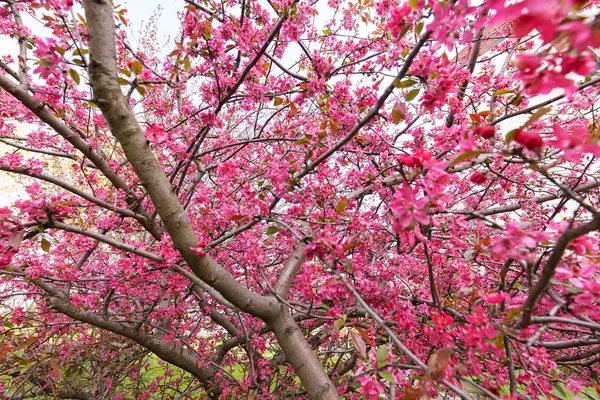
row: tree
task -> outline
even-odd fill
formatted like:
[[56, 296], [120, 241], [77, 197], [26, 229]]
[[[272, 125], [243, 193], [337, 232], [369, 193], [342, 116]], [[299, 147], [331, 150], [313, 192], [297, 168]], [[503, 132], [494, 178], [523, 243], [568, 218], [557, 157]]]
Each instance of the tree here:
[[[462, 398], [552, 396], [596, 386], [600, 348], [599, 212], [597, 82], [593, 48], [600, 46], [597, 3], [529, 0], [518, 2], [362, 1], [186, 1], [180, 12], [182, 30], [164, 57], [155, 38], [160, 26], [150, 27], [137, 48], [128, 39], [127, 9], [106, 0], [2, 0], [0, 10], [2, 41], [14, 43], [18, 53], [0, 60], [0, 141], [10, 149], [0, 159], [1, 170], [23, 177], [28, 197], [0, 210], [1, 304], [0, 391], [8, 398], [151, 398], [160, 392], [163, 398], [394, 398], [415, 399], [447, 392]], [[150, 373], [154, 365], [163, 365], [163, 375]]]

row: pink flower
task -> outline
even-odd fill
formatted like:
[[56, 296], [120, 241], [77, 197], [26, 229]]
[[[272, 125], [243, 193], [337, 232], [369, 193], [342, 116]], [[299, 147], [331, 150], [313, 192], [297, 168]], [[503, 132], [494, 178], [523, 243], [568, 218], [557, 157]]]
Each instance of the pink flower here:
[[538, 55], [532, 54], [518, 54], [514, 62], [515, 65], [522, 73], [527, 74], [535, 73], [541, 65], [541, 60]]
[[144, 69], [141, 75], [141, 78], [148, 81], [153, 79], [153, 75], [152, 71], [148, 69]]
[[441, 109], [444, 105], [449, 94], [457, 92], [458, 88], [455, 80], [448, 76], [446, 77], [441, 75], [436, 78], [430, 87], [430, 90], [424, 93], [421, 98], [423, 108], [428, 111], [433, 111], [437, 108]]
[[427, 212], [427, 207], [429, 203], [429, 197], [423, 197], [417, 200], [413, 189], [408, 183], [404, 182], [402, 187], [399, 191], [395, 193], [394, 198], [390, 204], [390, 208], [395, 215], [398, 222], [397, 227], [405, 230], [406, 229], [412, 226], [417, 222], [426, 225], [430, 223], [430, 218]]
[[557, 30], [564, 32], [569, 38], [573, 48], [580, 52], [581, 52], [590, 48], [595, 48], [600, 46], [600, 42], [596, 33], [595, 29], [587, 25], [580, 21], [571, 21], [559, 26]]
[[42, 0], [41, 4], [56, 8], [58, 10], [67, 10], [73, 7], [74, 3], [74, 0]]
[[146, 127], [145, 134], [145, 138], [153, 142], [160, 143], [164, 141], [168, 138], [168, 133], [164, 131], [164, 127], [161, 124], [153, 123]]
[[565, 75], [572, 72], [582, 76], [588, 75], [596, 70], [596, 63], [594, 59], [587, 53], [583, 53], [575, 57], [567, 55], [563, 55], [560, 66], [561, 68], [561, 73]]
[[403, 28], [411, 21], [407, 18], [412, 14], [412, 9], [408, 3], [409, 2], [405, 2], [402, 7], [397, 7], [391, 11], [391, 16], [387, 24], [386, 23], [386, 28], [391, 29], [392, 34], [396, 39], [401, 35]]
[[548, 233], [544, 232], [527, 232], [522, 229], [520, 224], [512, 222], [508, 224], [502, 235], [497, 235], [492, 238], [492, 245], [490, 249], [492, 252], [505, 258], [512, 258], [516, 260], [520, 260], [532, 250], [537, 247], [537, 243], [544, 240], [548, 237]]
[[373, 400], [379, 399], [379, 395], [385, 393], [385, 387], [375, 376], [371, 375], [361, 376], [356, 378], [357, 382], [361, 385], [360, 393], [364, 395], [368, 396], [368, 399]]
[[36, 41], [37, 48], [32, 52], [39, 58], [38, 67], [33, 72], [40, 75], [42, 78], [47, 79], [56, 72], [56, 66], [61, 62], [62, 58], [56, 51], [57, 41], [52, 38], [48, 38], [45, 42], [41, 40]]
[[405, 155], [400, 155], [399, 158], [400, 160], [406, 167], [411, 168], [419, 168], [422, 166], [422, 162], [420, 158], [415, 156]]
[[555, 124], [552, 129], [556, 139], [549, 142], [549, 144], [564, 151], [564, 155], [565, 159], [575, 162], [580, 161], [582, 153], [590, 153], [596, 156], [600, 156], [600, 146], [591, 144], [588, 144], [590, 137], [589, 131], [585, 128], [577, 128], [570, 132], [568, 132], [559, 126]]
[[528, 371], [523, 371], [518, 375], [517, 380], [517, 382], [520, 384], [527, 384], [531, 382], [532, 377], [530, 372]]
[[504, 301], [509, 297], [506, 293], [502, 292], [496, 292], [498, 293], [493, 293], [488, 295], [484, 294], [481, 295], [481, 298], [485, 301], [490, 304], [500, 304]]
[[198, 256], [203, 257], [206, 255], [204, 248], [201, 246], [197, 246], [199, 247], [194, 247], [190, 249], [194, 251], [198, 254]]
[[514, 19], [514, 34], [520, 39], [534, 30], [540, 32], [542, 38], [546, 43], [551, 41], [554, 37], [561, 19], [568, 13], [570, 6], [561, 2], [555, 1], [526, 0], [506, 5], [504, 0], [492, 0], [490, 3], [490, 9], [494, 10], [495, 14], [490, 22], [494, 24], [498, 24], [510, 19]]

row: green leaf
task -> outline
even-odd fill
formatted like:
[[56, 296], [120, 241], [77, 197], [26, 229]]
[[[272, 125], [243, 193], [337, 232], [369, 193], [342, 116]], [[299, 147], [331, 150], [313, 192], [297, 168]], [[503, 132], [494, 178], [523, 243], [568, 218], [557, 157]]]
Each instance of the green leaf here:
[[347, 199], [343, 198], [336, 204], [335, 209], [336, 213], [339, 214], [343, 214], [344, 209], [347, 207], [348, 203]]
[[512, 98], [509, 104], [514, 106], [518, 106], [524, 99], [524, 96], [520, 95], [522, 94], [518, 94]]
[[282, 104], [283, 103], [283, 99], [279, 97], [275, 97], [274, 100], [274, 106], [278, 106]]
[[78, 73], [75, 69], [69, 69], [68, 73], [72, 80], [78, 85], [80, 84], [80, 77]]
[[386, 371], [378, 371], [378, 374], [385, 380], [391, 383], [395, 383], [395, 381], [392, 374], [390, 372]]
[[547, 107], [543, 107], [536, 110], [536, 111], [529, 119], [524, 125], [524, 127], [526, 127], [532, 124], [539, 119], [544, 115], [550, 111], [551, 111], [551, 108]]
[[416, 10], [417, 9], [418, 1], [419, 0], [409, 0], [409, 3], [410, 7]]
[[511, 320], [521, 313], [523, 311], [523, 307], [518, 307], [508, 312], [507, 317], [508, 320]]
[[376, 359], [378, 364], [378, 368], [381, 368], [386, 366], [387, 364], [386, 359], [388, 350], [386, 345], [382, 346], [377, 347], [376, 355]]
[[411, 79], [407, 79], [403, 81], [398, 80], [400, 79], [395, 79], [393, 82], [394, 87], [399, 88], [406, 88], [414, 85], [418, 82]]
[[336, 331], [340, 331], [343, 327], [347, 319], [347, 315], [343, 313], [342, 317], [334, 321], [334, 327]]
[[493, 342], [498, 349], [503, 348], [504, 344], [503, 339], [504, 336], [500, 333], [498, 333], [495, 338]]
[[413, 89], [408, 92], [405, 97], [405, 100], [410, 102], [411, 101], [415, 99], [418, 94], [419, 94], [421, 89], [419, 88], [415, 88], [417, 89]]
[[309, 143], [310, 143], [309, 139], [305, 138], [302, 138], [297, 140], [296, 139], [295, 144], [300, 145], [305, 145]]
[[415, 25], [415, 32], [418, 36], [421, 33], [424, 26], [424, 23], [421, 21]]
[[507, 133], [507, 134], [505, 138], [506, 143], [509, 144], [514, 140], [514, 137], [516, 133], [519, 129], [514, 129]]
[[266, 230], [266, 234], [269, 235], [275, 234], [278, 230], [277, 226], [271, 226]]
[[563, 399], [569, 399], [573, 397], [569, 395], [562, 386], [562, 385], [557, 384], [553, 384], [553, 388], [554, 388], [553, 392], [554, 392]]
[[481, 154], [485, 153], [484, 151], [478, 150], [471, 150], [473, 151], [468, 151], [459, 155], [451, 161], [448, 165], [448, 167], [450, 167], [454, 165], [463, 161]]
[[191, 69], [191, 64], [190, 59], [188, 55], [187, 54], [183, 60], [183, 63], [184, 69], [186, 73], [189, 73]]
[[143, 67], [141, 63], [138, 61], [136, 60], [132, 62], [131, 69], [136, 75], [140, 75], [142, 73]]
[[119, 77], [118, 80], [121, 86], [122, 85], [129, 85], [130, 83], [129, 81], [121, 77]]
[[498, 96], [504, 94], [510, 93], [514, 91], [507, 89], [501, 89], [494, 92], [494, 96]]

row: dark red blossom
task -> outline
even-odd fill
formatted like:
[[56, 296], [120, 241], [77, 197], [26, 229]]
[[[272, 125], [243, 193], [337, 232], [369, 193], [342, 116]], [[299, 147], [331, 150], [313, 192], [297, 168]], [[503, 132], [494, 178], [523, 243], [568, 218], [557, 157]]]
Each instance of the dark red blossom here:
[[478, 126], [475, 130], [475, 134], [480, 136], [486, 139], [489, 139], [495, 136], [495, 129], [493, 125], [488, 125], [486, 126]]
[[543, 141], [541, 137], [538, 133], [534, 132], [529, 132], [522, 130], [524, 129], [520, 129], [516, 131], [514, 136], [514, 140], [518, 143], [522, 145], [529, 150], [535, 151], [540, 150], [543, 146]]

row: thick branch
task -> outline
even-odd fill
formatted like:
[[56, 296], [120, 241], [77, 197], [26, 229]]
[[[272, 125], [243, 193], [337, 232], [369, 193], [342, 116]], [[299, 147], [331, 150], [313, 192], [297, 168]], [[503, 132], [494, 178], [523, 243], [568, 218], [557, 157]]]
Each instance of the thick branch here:
[[520, 327], [525, 327], [531, 323], [532, 318], [532, 314], [537, 303], [542, 295], [548, 287], [558, 265], [570, 241], [593, 231], [600, 229], [600, 214], [598, 214], [589, 222], [581, 225], [576, 228], [570, 228], [564, 231], [559, 238], [550, 257], [547, 262], [537, 283], [530, 289], [527, 300], [524, 305], [522, 318], [520, 322]]
[[284, 309], [279, 314], [277, 318], [267, 323], [272, 330], [288, 360], [298, 375], [310, 399], [316, 400], [335, 399], [339, 398], [336, 388], [329, 379], [317, 357], [314, 356], [313, 350], [305, 338], [304, 335], [288, 311]]
[[88, 25], [90, 56], [90, 66], [89, 73], [96, 100], [113, 134], [120, 143], [126, 156], [149, 195], [174, 244], [194, 273], [218, 291], [230, 302], [242, 310], [263, 318], [273, 316], [276, 303], [273, 298], [265, 298], [252, 292], [242, 285], [227, 271], [208, 256], [201, 257], [192, 249], [198, 246], [198, 240], [183, 207], [175, 194], [169, 181], [155, 155], [151, 150], [141, 129], [130, 109], [127, 100], [122, 94], [117, 75], [116, 50], [112, 2], [105, 0], [85, 0], [84, 4]]
[[146, 189], [174, 244], [194, 273], [201, 279], [217, 290], [230, 302], [240, 309], [265, 320], [272, 328], [280, 344], [290, 360], [310, 397], [314, 399], [338, 399], [338, 393], [287, 309], [280, 305], [275, 297], [264, 297], [252, 292], [238, 282], [230, 273], [208, 256], [200, 256], [193, 248], [198, 247], [198, 240], [182, 205], [174, 192], [168, 179], [156, 157], [151, 150], [121, 91], [117, 76], [116, 49], [112, 3], [107, 0], [83, 0], [88, 24], [90, 56], [90, 78], [97, 101], [112, 132], [120, 143], [127, 158]]
[[565, 356], [557, 358], [553, 361], [559, 362], [557, 363], [564, 362], [577, 361], [594, 356], [598, 354], [600, 354], [600, 346], [598, 346], [586, 352], [573, 355], [569, 356]]
[[304, 250], [307, 244], [301, 241], [298, 244], [283, 268], [274, 286], [276, 292], [281, 298], [287, 299], [290, 287], [300, 268], [305, 258]]
[[196, 354], [187, 350], [174, 342], [169, 343], [154, 339], [143, 332], [114, 321], [109, 320], [90, 312], [81, 310], [72, 304], [59, 289], [48, 283], [38, 280], [32, 280], [34, 284], [46, 292], [49, 296], [49, 303], [50, 307], [73, 319], [114, 333], [128, 338], [151, 351], [160, 358], [190, 373], [204, 383], [207, 387], [211, 387], [214, 382], [214, 375], [217, 371], [212, 369], [205, 369], [198, 367], [199, 361]]

